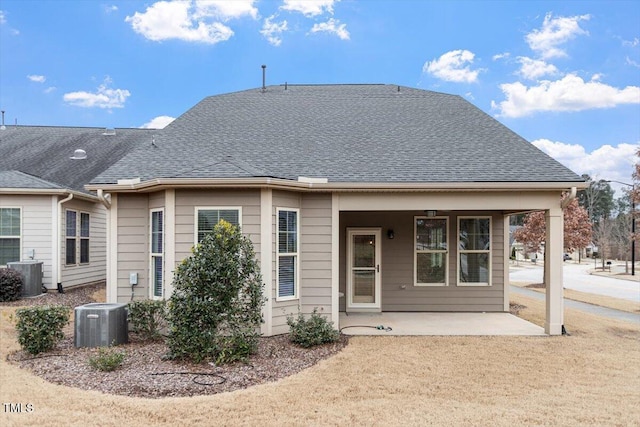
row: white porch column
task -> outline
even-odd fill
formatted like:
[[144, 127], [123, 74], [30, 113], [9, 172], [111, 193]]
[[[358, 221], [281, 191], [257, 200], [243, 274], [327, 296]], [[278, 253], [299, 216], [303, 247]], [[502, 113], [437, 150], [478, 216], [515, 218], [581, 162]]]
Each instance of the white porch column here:
[[273, 301], [273, 194], [271, 189], [267, 188], [262, 188], [260, 196], [260, 204], [261, 208], [260, 213], [260, 266], [263, 282], [265, 284], [264, 293], [266, 300], [262, 310], [262, 314], [264, 322], [261, 326], [261, 333], [266, 336], [271, 336], [273, 333], [272, 311]]
[[558, 207], [547, 210], [545, 214], [546, 228], [545, 253], [544, 266], [544, 282], [546, 286], [546, 309], [545, 332], [550, 335], [558, 335], [562, 334], [563, 318], [563, 236], [563, 213], [562, 208]]
[[511, 250], [510, 243], [510, 216], [504, 214], [502, 218], [503, 222], [503, 242], [504, 248], [503, 252], [504, 256], [504, 270], [503, 277], [504, 289], [503, 293], [504, 297], [503, 304], [504, 304], [503, 308], [506, 313], [510, 312], [510, 274], [509, 276]]

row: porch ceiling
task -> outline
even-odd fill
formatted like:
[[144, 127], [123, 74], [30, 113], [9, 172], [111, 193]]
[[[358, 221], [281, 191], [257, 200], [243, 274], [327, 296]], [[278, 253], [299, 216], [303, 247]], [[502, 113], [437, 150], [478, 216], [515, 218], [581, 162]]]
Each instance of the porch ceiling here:
[[[340, 330], [347, 335], [361, 335], [436, 336], [458, 335], [469, 336], [546, 336], [543, 328], [508, 313], [450, 313], [428, 312], [393, 312], [371, 313], [348, 313], [340, 312]], [[386, 329], [375, 329], [381, 325]]]

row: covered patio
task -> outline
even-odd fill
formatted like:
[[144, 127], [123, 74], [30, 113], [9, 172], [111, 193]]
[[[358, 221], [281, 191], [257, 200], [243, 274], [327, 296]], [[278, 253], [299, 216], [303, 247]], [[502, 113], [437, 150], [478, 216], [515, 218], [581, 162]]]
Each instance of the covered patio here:
[[470, 336], [543, 336], [547, 335], [542, 327], [535, 325], [509, 313], [461, 313], [439, 312], [392, 312], [370, 313], [342, 313], [340, 315], [340, 330], [346, 335], [383, 335], [406, 336], [443, 336], [447, 335]]

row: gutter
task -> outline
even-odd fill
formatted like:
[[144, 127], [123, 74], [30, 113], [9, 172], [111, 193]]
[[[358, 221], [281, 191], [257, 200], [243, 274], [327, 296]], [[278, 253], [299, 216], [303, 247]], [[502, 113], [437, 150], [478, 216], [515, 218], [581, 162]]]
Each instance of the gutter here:
[[222, 188], [263, 188], [286, 189], [302, 191], [332, 191], [377, 192], [381, 191], [398, 192], [431, 191], [442, 191], [446, 192], [457, 191], [462, 192], [471, 190], [476, 191], [494, 191], [498, 190], [517, 191], [532, 191], [563, 190], [588, 187], [587, 182], [416, 182], [412, 183], [408, 182], [389, 183], [379, 182], [304, 182], [277, 178], [259, 177], [241, 179], [219, 178], [194, 179], [188, 178], [158, 178], [140, 182], [136, 180], [122, 180], [117, 184], [91, 184], [84, 187], [90, 190], [96, 191], [100, 190], [122, 192], [144, 192], [155, 191], [162, 188], [209, 188], [213, 187]]
[[569, 194], [568, 197], [563, 200], [561, 204], [561, 208], [564, 210], [569, 204], [572, 200], [576, 198], [577, 192], [577, 187], [573, 187], [572, 186]]
[[[61, 244], [61, 237], [62, 227], [61, 225], [63, 217], [62, 212], [62, 205], [70, 201], [74, 198], [74, 194], [70, 192], [66, 198], [58, 201], [58, 210], [57, 217], [58, 219], [56, 227], [57, 231], [57, 247], [60, 248]], [[59, 293], [64, 293], [62, 286], [62, 264], [61, 255], [62, 254], [58, 253], [57, 260], [58, 265], [57, 272], [57, 289]]]

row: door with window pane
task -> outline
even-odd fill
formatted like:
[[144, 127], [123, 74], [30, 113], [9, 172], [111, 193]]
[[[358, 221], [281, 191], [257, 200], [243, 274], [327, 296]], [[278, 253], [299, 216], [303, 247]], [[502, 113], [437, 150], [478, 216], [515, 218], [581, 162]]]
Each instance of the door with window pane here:
[[380, 309], [381, 305], [380, 254], [380, 248], [381, 234], [380, 229], [348, 229], [347, 254], [347, 309]]

